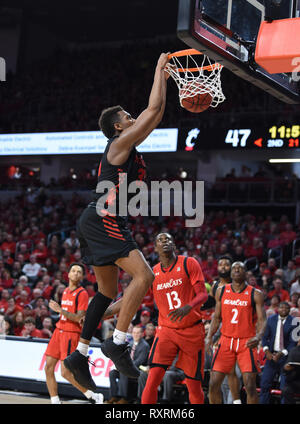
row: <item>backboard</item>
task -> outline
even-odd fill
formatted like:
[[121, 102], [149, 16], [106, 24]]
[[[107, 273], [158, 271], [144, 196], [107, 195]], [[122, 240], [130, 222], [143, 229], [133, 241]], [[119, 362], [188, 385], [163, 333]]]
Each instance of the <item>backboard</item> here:
[[[179, 0], [177, 31], [178, 37], [189, 46], [202, 52], [234, 73], [271, 94], [284, 102], [293, 104], [300, 103], [300, 91], [299, 78], [295, 78], [292, 74], [285, 73], [272, 75], [256, 64], [254, 59], [256, 40], [260, 25], [273, 9], [266, 8], [266, 4], [270, 4], [270, 0]], [[300, 0], [276, 0], [279, 5], [275, 7], [276, 17], [281, 19], [295, 17], [299, 17]]]

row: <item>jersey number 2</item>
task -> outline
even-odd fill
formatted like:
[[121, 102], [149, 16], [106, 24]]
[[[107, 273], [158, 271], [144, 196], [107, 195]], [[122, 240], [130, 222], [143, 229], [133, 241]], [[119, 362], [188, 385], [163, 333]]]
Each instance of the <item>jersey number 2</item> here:
[[238, 320], [236, 319], [238, 314], [238, 309], [234, 308], [233, 308], [231, 312], [233, 312], [233, 315], [231, 321], [232, 324], [238, 324]]
[[[176, 309], [180, 307], [181, 306], [181, 302], [176, 291], [172, 291], [171, 293], [166, 293], [167, 298], [169, 306], [169, 309]], [[175, 301], [176, 303], [176, 304], [174, 303]]]

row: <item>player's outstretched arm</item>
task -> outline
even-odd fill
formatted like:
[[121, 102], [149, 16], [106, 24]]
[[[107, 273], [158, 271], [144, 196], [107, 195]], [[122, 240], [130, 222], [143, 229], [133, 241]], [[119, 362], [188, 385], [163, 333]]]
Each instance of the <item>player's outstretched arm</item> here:
[[258, 290], [255, 290], [254, 295], [254, 299], [257, 317], [256, 334], [256, 336], [248, 340], [246, 344], [249, 349], [254, 348], [258, 345], [264, 334], [266, 327], [267, 322], [266, 315], [264, 307], [264, 298], [262, 292]]
[[130, 151], [132, 147], [137, 145], [144, 141], [147, 137], [156, 127], [162, 118], [164, 112], [166, 101], [166, 91], [168, 74], [164, 71], [164, 69], [169, 60], [168, 58], [168, 54], [162, 53], [157, 63], [157, 64], [154, 76], [154, 80], [149, 99], [147, 108], [142, 112], [131, 126], [123, 130], [118, 138], [114, 141], [114, 150]]

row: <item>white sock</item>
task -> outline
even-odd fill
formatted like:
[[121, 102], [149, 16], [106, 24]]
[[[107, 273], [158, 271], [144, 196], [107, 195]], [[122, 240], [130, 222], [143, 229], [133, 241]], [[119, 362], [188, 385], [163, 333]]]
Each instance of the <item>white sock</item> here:
[[90, 390], [87, 390], [84, 394], [86, 397], [86, 398], [90, 399], [95, 397], [93, 397], [94, 394], [95, 393]]
[[89, 345], [81, 342], [79, 342], [77, 348], [77, 349], [82, 355], [87, 356], [88, 356], [88, 353]]
[[120, 330], [115, 329], [113, 333], [113, 342], [118, 345], [123, 344], [125, 343], [126, 339], [126, 332], [118, 331]]
[[241, 404], [241, 400], [239, 399], [235, 400], [233, 400], [233, 404]]
[[61, 404], [59, 397], [60, 396], [54, 396], [50, 398], [51, 402], [51, 404]]

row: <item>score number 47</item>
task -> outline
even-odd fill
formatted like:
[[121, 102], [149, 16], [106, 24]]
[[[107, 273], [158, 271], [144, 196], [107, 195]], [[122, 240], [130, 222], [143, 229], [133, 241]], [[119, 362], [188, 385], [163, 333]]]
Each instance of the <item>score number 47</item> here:
[[246, 144], [247, 140], [251, 133], [251, 129], [229, 129], [225, 139], [225, 143], [233, 144], [232, 145], [232, 147], [246, 147]]

